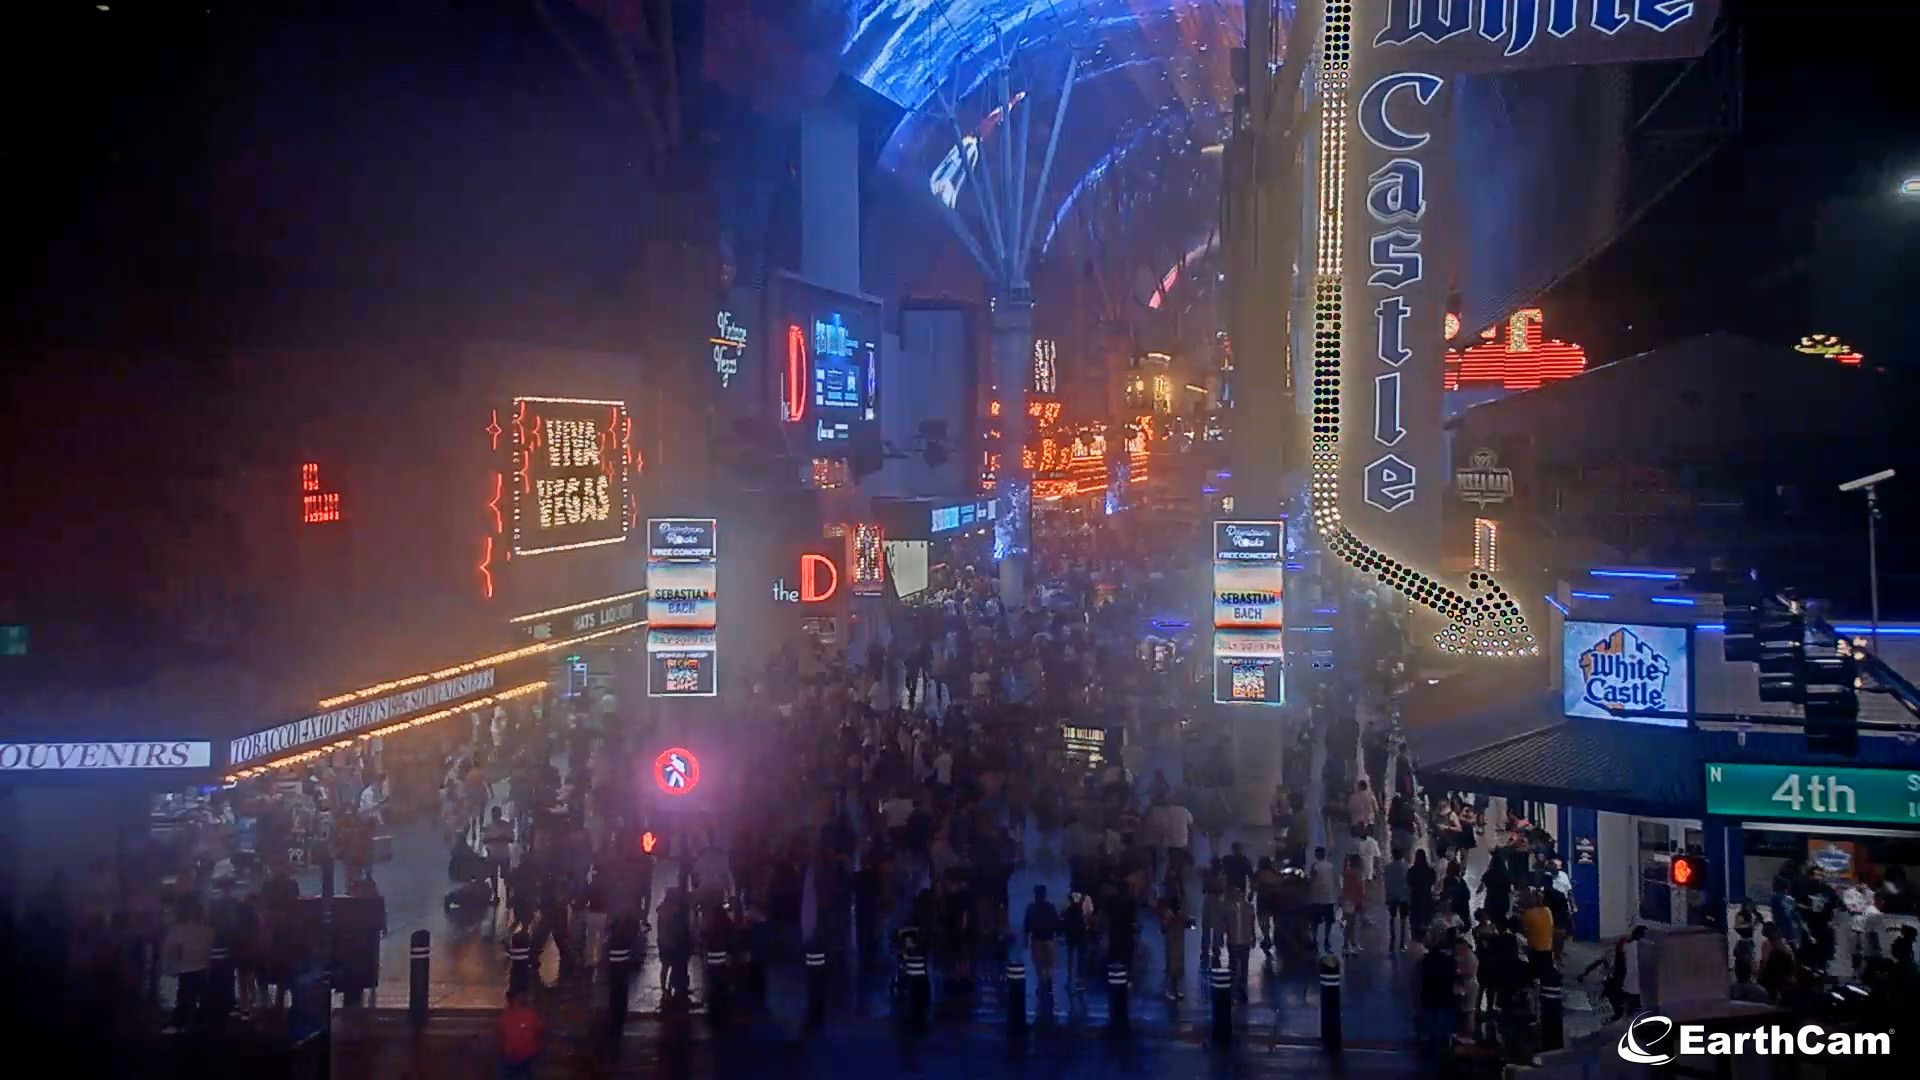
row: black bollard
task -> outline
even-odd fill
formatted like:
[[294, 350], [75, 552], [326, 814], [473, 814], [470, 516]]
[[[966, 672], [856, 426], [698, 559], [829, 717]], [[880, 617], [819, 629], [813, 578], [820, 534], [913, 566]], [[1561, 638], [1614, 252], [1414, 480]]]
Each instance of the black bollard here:
[[424, 928], [412, 933], [409, 946], [410, 969], [409, 974], [409, 1019], [415, 1027], [423, 1026], [428, 1018], [429, 1006], [428, 986], [429, 980], [430, 932]]
[[1130, 1029], [1129, 974], [1126, 965], [1118, 963], [1110, 963], [1107, 974], [1109, 1005], [1109, 1020], [1108, 1031], [1110, 1035], [1119, 1036], [1127, 1034]]
[[1210, 970], [1210, 984], [1212, 995], [1212, 1040], [1217, 1046], [1226, 1047], [1231, 1044], [1233, 1031], [1232, 996], [1232, 973], [1230, 967], [1216, 966]]
[[209, 949], [208, 984], [201, 1007], [212, 1025], [217, 1028], [225, 1023], [232, 1008], [234, 993], [234, 969], [229, 948], [223, 944], [215, 944]]
[[908, 951], [902, 962], [903, 971], [907, 984], [907, 1019], [916, 1029], [926, 1025], [930, 1008], [930, 984], [926, 957], [922, 952]]
[[1319, 965], [1319, 978], [1321, 990], [1321, 1030], [1324, 1050], [1332, 1055], [1342, 1052], [1341, 985], [1341, 964], [1338, 956], [1326, 955], [1321, 958]]
[[1006, 988], [1005, 993], [1006, 1018], [1010, 1037], [1018, 1037], [1025, 1034], [1027, 1025], [1027, 978], [1025, 964], [1017, 960], [1009, 960], [1005, 967]]
[[615, 946], [608, 949], [608, 1003], [609, 1019], [615, 1033], [622, 1029], [628, 1014], [631, 976], [633, 963], [631, 946], [621, 947]]
[[1563, 1048], [1565, 1043], [1564, 1032], [1563, 991], [1562, 978], [1559, 970], [1550, 968], [1540, 976], [1540, 1001], [1541, 1047], [1544, 1052]]
[[509, 959], [508, 992], [525, 993], [532, 982], [531, 935], [526, 928], [522, 927], [511, 933], [508, 951]]
[[726, 1022], [730, 1009], [730, 994], [728, 964], [729, 954], [724, 950], [710, 949], [705, 952], [705, 978], [707, 998], [707, 1013], [710, 1022], [717, 1026]]
[[808, 1031], [819, 1031], [824, 1025], [826, 1006], [827, 976], [827, 956], [825, 952], [809, 951], [805, 954], [807, 982], [806, 1026]]

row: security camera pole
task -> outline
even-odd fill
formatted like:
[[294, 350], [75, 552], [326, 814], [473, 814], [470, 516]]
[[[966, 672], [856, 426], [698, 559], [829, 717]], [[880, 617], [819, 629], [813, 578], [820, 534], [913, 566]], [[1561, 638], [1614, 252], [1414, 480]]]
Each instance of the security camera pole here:
[[1840, 491], [1847, 492], [1864, 489], [1866, 496], [1869, 551], [1870, 597], [1871, 617], [1870, 626], [1874, 653], [1878, 653], [1879, 594], [1877, 564], [1877, 522], [1880, 516], [1877, 499], [1877, 485], [1896, 476], [1894, 470], [1888, 469], [1838, 485]]

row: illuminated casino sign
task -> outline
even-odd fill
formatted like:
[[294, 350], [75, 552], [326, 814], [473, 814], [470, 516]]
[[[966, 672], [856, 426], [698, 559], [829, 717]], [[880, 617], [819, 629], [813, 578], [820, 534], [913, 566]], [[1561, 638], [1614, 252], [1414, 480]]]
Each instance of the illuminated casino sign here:
[[1373, 3], [1363, 1], [1355, 6], [1374, 14], [1360, 23], [1363, 37], [1371, 31], [1373, 47], [1394, 52], [1394, 64], [1442, 67], [1448, 72], [1461, 72], [1694, 57], [1703, 51], [1710, 37], [1718, 7], [1717, 0], [1385, 0]]
[[1214, 699], [1217, 704], [1281, 705], [1285, 703], [1284, 654], [1284, 521], [1214, 521], [1213, 594], [1213, 635]]
[[648, 548], [647, 575], [647, 614], [648, 696], [715, 696], [717, 692], [717, 522], [713, 519], [649, 519], [647, 526]]
[[622, 401], [561, 398], [522, 397], [514, 399], [510, 425], [512, 458], [510, 478], [512, 555], [522, 557], [622, 542], [631, 527], [632, 423]]
[[1437, 223], [1453, 204], [1443, 166], [1451, 116], [1448, 92], [1460, 73], [1575, 63], [1605, 63], [1698, 55], [1710, 41], [1718, 0], [1327, 0], [1319, 57], [1319, 136], [1313, 284], [1311, 490], [1314, 524], [1330, 554], [1448, 620], [1434, 640], [1445, 650], [1487, 656], [1523, 656], [1539, 651], [1517, 600], [1486, 571], [1473, 570], [1458, 587], [1436, 579], [1442, 452], [1444, 282], [1459, 271], [1449, 252], [1433, 250]]

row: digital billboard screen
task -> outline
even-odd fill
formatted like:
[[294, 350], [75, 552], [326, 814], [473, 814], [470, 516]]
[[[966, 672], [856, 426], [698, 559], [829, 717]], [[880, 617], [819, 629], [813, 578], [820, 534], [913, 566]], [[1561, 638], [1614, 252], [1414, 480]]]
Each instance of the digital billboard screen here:
[[648, 696], [716, 696], [715, 670], [717, 651], [717, 522], [713, 519], [649, 519], [648, 524]]
[[779, 399], [783, 420], [797, 428], [814, 453], [828, 457], [846, 456], [857, 436], [877, 432], [878, 362], [881, 310], [877, 302], [811, 284], [785, 274], [778, 281], [769, 321], [770, 338], [784, 354], [773, 358], [779, 373]]
[[510, 428], [512, 453], [511, 502], [513, 556], [523, 557], [622, 542], [632, 525], [630, 471], [625, 464], [632, 431], [627, 407], [620, 401], [561, 398], [522, 397], [514, 399]]
[[1684, 728], [1692, 708], [1692, 632], [1691, 627], [1568, 620], [1564, 627], [1562, 667], [1563, 711], [1567, 716], [1624, 720]]
[[1285, 703], [1284, 650], [1284, 520], [1215, 521], [1213, 532], [1213, 627], [1214, 699], [1217, 704], [1281, 705]]

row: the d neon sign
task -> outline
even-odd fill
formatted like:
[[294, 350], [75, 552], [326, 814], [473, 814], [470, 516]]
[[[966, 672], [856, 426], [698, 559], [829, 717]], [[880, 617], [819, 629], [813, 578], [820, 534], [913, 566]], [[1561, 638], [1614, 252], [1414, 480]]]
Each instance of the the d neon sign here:
[[818, 603], [830, 600], [837, 594], [840, 582], [839, 568], [828, 556], [817, 553], [801, 553], [797, 588], [789, 588], [783, 576], [774, 583], [773, 596], [775, 600], [788, 603]]
[[[815, 553], [802, 553], [801, 558], [799, 589], [801, 602], [810, 603], [827, 601], [836, 594], [839, 586], [839, 575], [837, 567], [827, 556]], [[825, 585], [821, 585], [822, 573], [825, 578]]]

